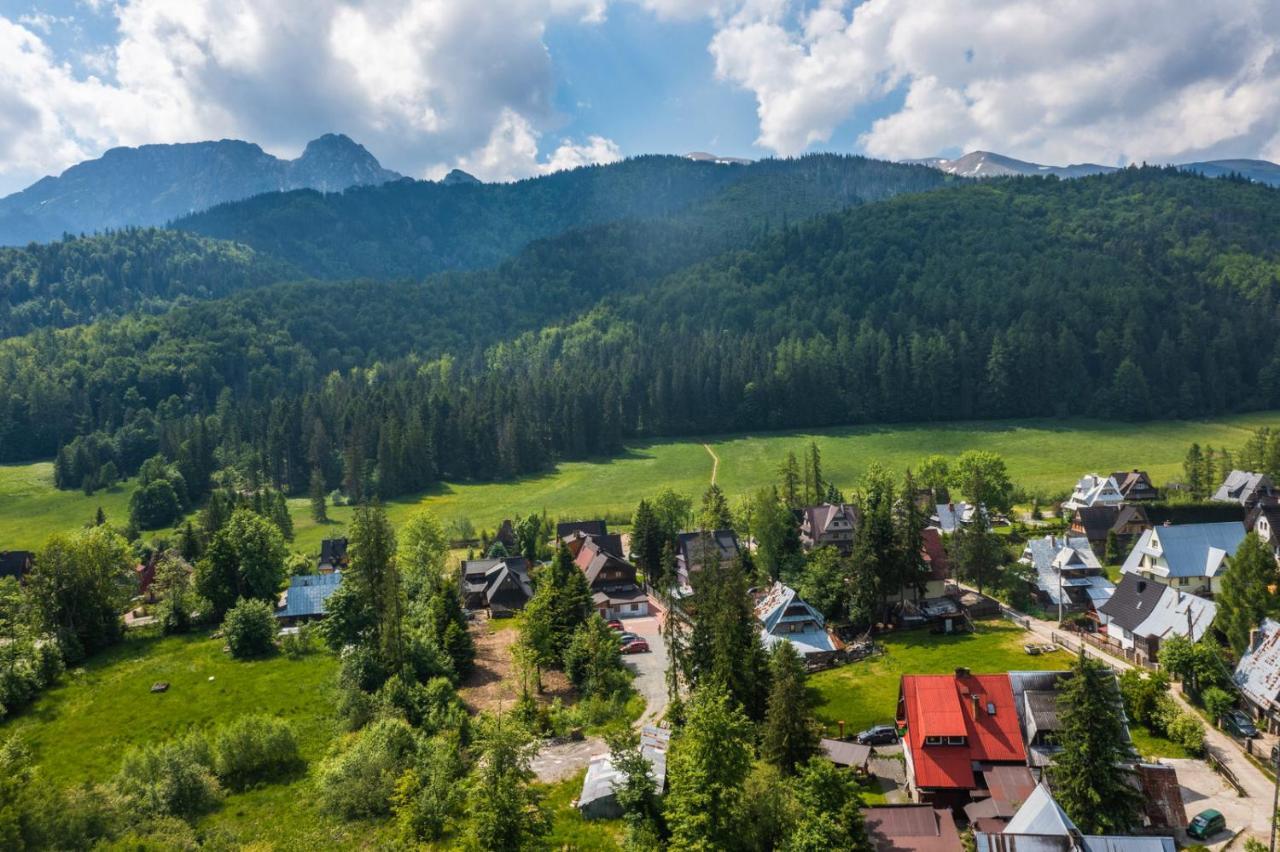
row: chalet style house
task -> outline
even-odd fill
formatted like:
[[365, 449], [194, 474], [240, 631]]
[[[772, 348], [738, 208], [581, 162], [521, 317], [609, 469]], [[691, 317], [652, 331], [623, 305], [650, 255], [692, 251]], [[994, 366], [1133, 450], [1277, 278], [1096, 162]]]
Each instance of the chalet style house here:
[[841, 643], [826, 629], [824, 617], [813, 607], [801, 599], [793, 589], [777, 581], [756, 599], [755, 615], [760, 627], [762, 643], [767, 650], [779, 641], [789, 641], [809, 666], [818, 666], [832, 661], [841, 649]]
[[909, 791], [915, 801], [958, 810], [973, 800], [985, 797], [989, 786], [985, 776], [998, 766], [1026, 767], [1027, 757], [1009, 675], [1003, 674], [974, 675], [966, 668], [958, 668], [953, 675], [904, 675], [901, 680], [897, 714], [897, 727], [907, 729], [902, 741]]
[[726, 564], [738, 558], [740, 553], [738, 539], [734, 530], [718, 530], [709, 532], [693, 531], [678, 533], [676, 551], [677, 574], [680, 587], [691, 587], [690, 578], [712, 559], [718, 559], [721, 564]]
[[1093, 612], [1113, 594], [1115, 585], [1106, 577], [1101, 564], [1086, 539], [1047, 535], [1041, 538], [1028, 540], [1018, 562], [1033, 568], [1033, 594], [1045, 605], [1070, 611]]
[[1148, 580], [1179, 587], [1181, 591], [1197, 594], [1215, 594], [1220, 590], [1221, 580], [1246, 533], [1244, 525], [1238, 521], [1154, 527], [1144, 532], [1132, 549], [1122, 568], [1123, 574], [1136, 574]]
[[1268, 545], [1274, 557], [1280, 562], [1280, 504], [1266, 503], [1259, 503], [1250, 510], [1245, 521], [1246, 530], [1256, 533], [1261, 540]]
[[1098, 474], [1090, 473], [1082, 477], [1078, 482], [1070, 498], [1062, 504], [1064, 510], [1071, 512], [1081, 508], [1105, 505], [1118, 505], [1125, 500], [1115, 479], [1111, 477], [1102, 477]]
[[650, 614], [647, 594], [639, 585], [635, 566], [619, 556], [608, 547], [610, 536], [599, 538], [587, 535], [579, 543], [574, 562], [583, 573], [592, 592], [594, 609], [606, 620], [644, 616]]
[[321, 550], [317, 565], [318, 573], [325, 574], [341, 571], [348, 566], [349, 562], [347, 554], [348, 544], [348, 538], [342, 538], [326, 539], [322, 541]]
[[1236, 503], [1247, 508], [1251, 508], [1261, 502], [1275, 502], [1280, 498], [1270, 477], [1266, 475], [1248, 471], [1232, 470], [1222, 484], [1212, 496], [1211, 500], [1218, 502]]
[[1139, 505], [1122, 504], [1085, 507], [1076, 509], [1071, 517], [1070, 531], [1073, 535], [1085, 537], [1099, 558], [1104, 555], [1108, 536], [1114, 532], [1119, 543], [1128, 546], [1145, 531], [1151, 528], [1146, 509]]
[[493, 618], [507, 617], [522, 609], [532, 597], [533, 590], [530, 578], [528, 561], [523, 557], [511, 557], [464, 560], [461, 567], [461, 582], [464, 608], [471, 610], [487, 609]]
[[1272, 733], [1280, 732], [1280, 622], [1267, 617], [1251, 635], [1249, 647], [1243, 655], [1234, 672], [1233, 681], [1244, 697], [1260, 727]]
[[1125, 502], [1153, 501], [1159, 499], [1159, 493], [1146, 471], [1135, 469], [1125, 472], [1113, 472], [1110, 477], [1116, 484]]
[[1099, 608], [1098, 614], [1108, 640], [1118, 645], [1125, 657], [1144, 664], [1157, 662], [1161, 643], [1172, 636], [1182, 636], [1196, 642], [1207, 633], [1216, 615], [1216, 605], [1211, 601], [1186, 592], [1179, 586], [1170, 586], [1133, 573], [1124, 573], [1111, 598]]
[[857, 507], [849, 504], [824, 504], [803, 509], [800, 530], [800, 537], [803, 548], [810, 550], [826, 546], [834, 547], [846, 556], [852, 551], [855, 532], [858, 526], [859, 514]]

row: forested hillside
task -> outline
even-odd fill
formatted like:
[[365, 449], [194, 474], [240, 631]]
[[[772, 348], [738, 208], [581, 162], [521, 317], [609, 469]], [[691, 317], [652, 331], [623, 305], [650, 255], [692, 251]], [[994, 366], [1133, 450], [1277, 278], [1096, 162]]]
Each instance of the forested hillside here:
[[607, 165], [592, 166], [507, 184], [399, 182], [329, 194], [306, 191], [266, 195], [217, 207], [178, 221], [174, 227], [245, 244], [283, 259], [314, 277], [416, 278], [442, 270], [483, 268], [495, 265], [533, 241], [573, 229], [627, 220], [675, 217], [715, 228], [739, 228], [745, 223], [777, 224], [907, 192], [931, 189], [951, 179], [932, 169], [838, 155], [816, 155], [787, 160], [767, 160], [747, 165], [723, 165], [670, 156], [645, 156]]
[[553, 460], [613, 451], [633, 437], [851, 423], [1071, 414], [1109, 418], [1190, 417], [1279, 404], [1280, 192], [1255, 185], [1149, 168], [1069, 182], [1026, 179], [969, 184], [868, 205], [779, 230], [753, 247], [699, 262], [700, 232], [666, 222], [598, 228], [541, 242], [495, 271], [444, 274], [416, 284], [308, 283], [260, 289], [155, 317], [132, 317], [0, 344], [0, 456], [7, 460], [50, 454], [82, 434], [60, 458], [63, 480], [72, 484], [109, 460], [122, 472], [152, 451], [177, 459], [199, 457], [297, 491], [319, 470], [326, 486], [387, 496], [426, 487], [439, 478], [498, 477], [540, 468]]
[[177, 231], [150, 229], [128, 229], [98, 236], [67, 239], [49, 244], [33, 244], [25, 248], [0, 248], [0, 337], [9, 337], [42, 327], [65, 327], [131, 311], [158, 312], [184, 297], [197, 300], [211, 299], [294, 276], [285, 265], [244, 246]]

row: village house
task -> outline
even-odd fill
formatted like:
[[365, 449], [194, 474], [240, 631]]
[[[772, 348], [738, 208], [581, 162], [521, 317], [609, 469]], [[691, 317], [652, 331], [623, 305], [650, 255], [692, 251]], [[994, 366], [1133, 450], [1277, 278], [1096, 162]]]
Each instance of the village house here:
[[1153, 501], [1159, 499], [1159, 492], [1146, 472], [1135, 468], [1131, 471], [1113, 472], [1110, 477], [1116, 484], [1124, 500], [1128, 502]]
[[1278, 496], [1274, 484], [1268, 475], [1248, 471], [1232, 470], [1211, 498], [1212, 501], [1236, 503], [1247, 508], [1251, 508], [1261, 502], [1277, 502]]
[[[1038, 781], [1045, 767], [1049, 766], [1061, 749], [1058, 739], [1061, 729], [1058, 707], [1060, 693], [1072, 676], [1072, 671], [1022, 671], [1008, 672], [1028, 758], [1027, 764]], [[1114, 696], [1117, 703], [1121, 701], [1118, 681], [1113, 676]], [[1127, 726], [1124, 734], [1128, 737]]]
[[593, 595], [593, 606], [605, 620], [645, 616], [649, 614], [648, 596], [637, 581], [637, 572], [635, 566], [604, 547], [604, 540], [586, 536], [580, 543], [574, 562], [584, 574]]
[[859, 522], [859, 510], [851, 504], [824, 504], [803, 509], [800, 527], [800, 538], [802, 546], [808, 550], [826, 546], [834, 547], [846, 556], [852, 551], [855, 532]]
[[[1004, 827], [1035, 788], [1037, 780], [1026, 766], [1002, 765], [992, 767], [983, 775], [987, 785], [985, 791], [975, 791], [975, 800], [964, 807], [964, 813], [973, 830], [998, 831]], [[981, 798], [977, 795], [984, 792], [986, 796]]]
[[955, 810], [989, 793], [984, 775], [997, 766], [1026, 766], [1027, 757], [1008, 674], [973, 675], [967, 668], [958, 668], [953, 675], [904, 675], [901, 680], [897, 714], [898, 728], [906, 728], [903, 744], [909, 792], [914, 800]]
[[951, 577], [951, 568], [940, 530], [935, 527], [929, 527], [922, 530], [922, 560], [925, 574], [923, 599], [940, 598], [946, 593], [946, 586]]
[[348, 538], [323, 539], [317, 567], [318, 573], [325, 574], [331, 573], [345, 569], [349, 563], [347, 554]]
[[[584, 819], [619, 819], [624, 815], [616, 796], [616, 787], [626, 780], [623, 773], [614, 766], [608, 752], [591, 757], [576, 806]], [[654, 793], [660, 797], [665, 791], [666, 783], [666, 760], [671, 731], [647, 725], [642, 730], [640, 748], [641, 754], [648, 763], [654, 782]]]
[[1099, 615], [1109, 640], [1115, 643], [1125, 652], [1125, 656], [1144, 664], [1157, 662], [1161, 642], [1173, 636], [1182, 636], [1196, 642], [1206, 634], [1216, 615], [1216, 606], [1212, 601], [1186, 592], [1177, 586], [1167, 586], [1136, 574], [1129, 573], [1123, 575], [1111, 599], [1099, 608]]
[[1110, 597], [1114, 590], [1114, 584], [1105, 576], [1101, 564], [1086, 539], [1048, 535], [1027, 541], [1019, 561], [1033, 569], [1033, 595], [1046, 606], [1060, 607], [1065, 611], [1093, 612]]
[[282, 595], [275, 612], [275, 617], [287, 625], [292, 625], [321, 618], [326, 614], [326, 601], [339, 588], [342, 578], [340, 570], [331, 573], [310, 575], [295, 575], [291, 577], [289, 586]]
[[690, 578], [712, 559], [717, 559], [722, 564], [727, 564], [738, 558], [740, 552], [738, 539], [734, 530], [718, 530], [709, 532], [689, 531], [679, 533], [677, 537], [676, 550], [677, 574], [679, 585], [686, 588], [691, 587]]
[[1256, 630], [1252, 631], [1248, 648], [1241, 658], [1233, 674], [1233, 680], [1260, 726], [1272, 733], [1280, 733], [1280, 622], [1267, 617]]
[[507, 617], [522, 609], [532, 597], [533, 590], [530, 578], [528, 561], [523, 557], [510, 557], [464, 560], [461, 565], [461, 587], [464, 608], [471, 610], [487, 609], [493, 618]]
[[760, 627], [762, 643], [767, 651], [779, 641], [789, 641], [809, 667], [823, 666], [837, 658], [843, 646], [826, 627], [824, 617], [813, 607], [799, 597], [795, 590], [776, 581], [768, 590], [758, 596], [755, 603], [755, 616]]
[[1075, 510], [1070, 520], [1070, 533], [1086, 538], [1096, 554], [1101, 558], [1105, 556], [1106, 543], [1110, 534], [1115, 533], [1118, 543], [1126, 547], [1130, 546], [1135, 539], [1152, 526], [1143, 506], [1126, 504], [1085, 507]]
[[1269, 547], [1274, 557], [1280, 562], [1280, 504], [1268, 503], [1259, 503], [1248, 512], [1245, 522], [1245, 527], [1247, 531], [1256, 533], [1259, 538]]
[[1084, 835], [1066, 813], [1052, 797], [1047, 787], [1041, 784], [1034, 789], [1001, 832], [975, 831], [974, 838], [977, 852], [1176, 852], [1177, 846], [1173, 838], [1168, 836], [1104, 836]]
[[887, 804], [862, 809], [864, 824], [871, 845], [875, 852], [961, 852], [963, 845], [952, 812], [948, 809], [939, 809], [927, 804]]
[[34, 553], [28, 551], [17, 550], [0, 552], [0, 578], [9, 577], [23, 582], [34, 566]]
[[1123, 574], [1137, 574], [1149, 580], [1180, 587], [1182, 591], [1198, 594], [1215, 594], [1219, 591], [1222, 577], [1246, 533], [1244, 525], [1238, 521], [1229, 522], [1156, 526], [1144, 532], [1132, 549], [1122, 568]]
[[934, 513], [930, 520], [932, 526], [940, 530], [941, 534], [948, 535], [953, 534], [962, 525], [967, 525], [973, 522], [977, 507], [967, 503], [954, 503], [936, 504]]
[[1063, 509], [1069, 512], [1082, 508], [1104, 505], [1118, 505], [1124, 502], [1124, 498], [1115, 479], [1109, 476], [1104, 478], [1098, 474], [1091, 473], [1083, 476], [1077, 483], [1070, 498], [1062, 504]]

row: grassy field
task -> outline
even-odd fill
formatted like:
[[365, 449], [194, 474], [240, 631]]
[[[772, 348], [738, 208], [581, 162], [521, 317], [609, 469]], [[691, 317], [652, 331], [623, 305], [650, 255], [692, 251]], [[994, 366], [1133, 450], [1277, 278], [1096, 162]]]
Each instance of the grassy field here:
[[[606, 514], [629, 515], [639, 499], [667, 487], [689, 495], [699, 495], [709, 481], [713, 464], [708, 448], [719, 457], [718, 481], [732, 499], [775, 481], [777, 467], [791, 449], [798, 452], [814, 440], [822, 451], [825, 476], [844, 490], [852, 487], [873, 460], [900, 471], [932, 453], [954, 455], [971, 448], [1000, 452], [1019, 486], [1045, 497], [1067, 493], [1081, 473], [1142, 466], [1159, 485], [1180, 475], [1182, 459], [1190, 442], [1235, 448], [1243, 444], [1252, 428], [1280, 420], [1280, 412], [1263, 412], [1211, 421], [1178, 421], [1132, 424], [1084, 420], [1032, 420], [870, 427], [728, 436], [636, 445], [614, 459], [565, 463], [544, 474], [501, 483], [452, 483], [409, 499], [391, 501], [388, 506], [393, 521], [401, 521], [419, 506], [430, 508], [447, 524], [467, 518], [476, 528], [493, 529], [503, 518], [545, 510], [554, 517], [577, 518]], [[88, 498], [78, 492], [55, 492], [52, 487], [52, 465], [0, 466], [0, 549], [37, 547], [50, 531], [78, 526], [89, 520], [100, 503], [112, 520], [126, 518], [129, 486]], [[291, 500], [299, 551], [317, 552], [321, 538], [340, 533], [351, 514], [349, 507], [330, 507], [331, 523], [317, 526], [310, 518], [307, 499]]]
[[844, 720], [847, 735], [881, 723], [892, 724], [896, 711], [900, 677], [904, 674], [946, 674], [961, 666], [968, 667], [976, 673], [1037, 670], [1062, 670], [1070, 667], [1073, 658], [1065, 651], [1031, 657], [1022, 650], [1027, 634], [1020, 628], [1002, 620], [978, 623], [978, 633], [948, 636], [915, 631], [886, 636], [877, 640], [887, 649], [883, 656], [817, 673], [808, 682], [816, 694], [818, 718], [834, 736], [837, 722]]
[[[278, 715], [292, 723], [309, 770], [322, 758], [338, 733], [333, 711], [336, 658], [320, 650], [295, 661], [282, 656], [256, 661], [234, 661], [222, 650], [224, 642], [197, 635], [182, 637], [133, 636], [120, 646], [93, 657], [82, 669], [67, 673], [60, 684], [44, 694], [29, 708], [0, 725], [0, 736], [19, 735], [32, 747], [45, 781], [63, 788], [87, 781], [106, 782], [117, 772], [123, 752], [131, 746], [164, 740], [194, 729], [206, 730], [248, 712]], [[228, 796], [220, 808], [202, 819], [199, 827], [242, 843], [268, 837], [288, 837], [301, 844], [327, 848], [362, 845], [383, 826], [341, 822], [328, 816], [317, 801], [308, 773], [301, 773], [293, 779]], [[160, 680], [171, 684], [167, 693], [150, 693], [150, 686]]]

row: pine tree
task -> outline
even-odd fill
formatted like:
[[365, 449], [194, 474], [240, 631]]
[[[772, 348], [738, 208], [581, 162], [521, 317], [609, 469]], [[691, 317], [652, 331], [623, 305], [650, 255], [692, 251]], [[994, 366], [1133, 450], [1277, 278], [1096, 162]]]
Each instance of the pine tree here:
[[664, 540], [656, 518], [648, 501], [641, 499], [634, 513], [631, 540], [631, 548], [636, 558], [636, 563], [649, 585], [656, 586], [662, 581]]
[[871, 852], [872, 846], [867, 837], [862, 813], [863, 803], [857, 779], [850, 773], [838, 767], [823, 756], [812, 758], [800, 768], [795, 790], [800, 813], [793, 830], [782, 847], [784, 852], [826, 852], [830, 850], [844, 850], [848, 852]]
[[1113, 529], [1108, 531], [1106, 539], [1104, 554], [1104, 562], [1108, 565], [1114, 565], [1118, 564], [1122, 561], [1117, 532]]
[[821, 454], [816, 442], [811, 442], [808, 451], [808, 465], [811, 483], [812, 503], [822, 502], [826, 489], [826, 485], [822, 473]]
[[688, 707], [688, 720], [673, 741], [668, 760], [667, 820], [672, 833], [671, 848], [708, 850], [725, 848], [727, 838], [735, 836], [745, 780], [750, 771], [752, 756], [752, 725], [720, 686], [709, 685], [694, 691]]
[[310, 502], [311, 516], [314, 522], [321, 524], [328, 523], [326, 504], [325, 482], [323, 474], [319, 468], [314, 468], [310, 478]]
[[1246, 536], [1230, 561], [1230, 566], [1222, 580], [1221, 589], [1216, 599], [1218, 610], [1216, 625], [1225, 635], [1233, 651], [1239, 656], [1247, 649], [1250, 633], [1259, 626], [1262, 620], [1280, 610], [1280, 600], [1270, 589], [1280, 582], [1274, 557], [1268, 547], [1256, 534], [1251, 532]]
[[700, 529], [708, 531], [724, 530], [732, 528], [732, 519], [727, 500], [720, 487], [713, 482], [704, 493], [698, 521]]
[[794, 452], [789, 452], [786, 461], [779, 471], [781, 492], [787, 506], [791, 508], [798, 508], [800, 503], [800, 495], [799, 491], [801, 487], [799, 466]]
[[916, 483], [909, 468], [904, 477], [899, 503], [897, 537], [897, 553], [901, 563], [900, 580], [901, 595], [904, 601], [908, 586], [917, 600], [925, 593], [924, 537], [923, 532], [928, 523], [928, 518], [915, 501]]
[[818, 738], [807, 692], [807, 679], [803, 662], [789, 640], [775, 643], [770, 654], [769, 666], [771, 683], [767, 706], [760, 755], [788, 775], [793, 774], [798, 766], [817, 751]]
[[1085, 656], [1083, 647], [1073, 667], [1072, 674], [1060, 692], [1058, 704], [1061, 729], [1057, 738], [1062, 747], [1050, 770], [1054, 793], [1059, 803], [1085, 834], [1104, 835], [1125, 835], [1137, 820], [1141, 797], [1130, 783], [1130, 772], [1123, 765], [1132, 759], [1131, 748], [1125, 735], [1125, 724], [1120, 695], [1112, 671], [1106, 666]]
[[106, 516], [102, 507], [98, 505], [95, 515], [94, 526], [103, 526], [106, 522]]

